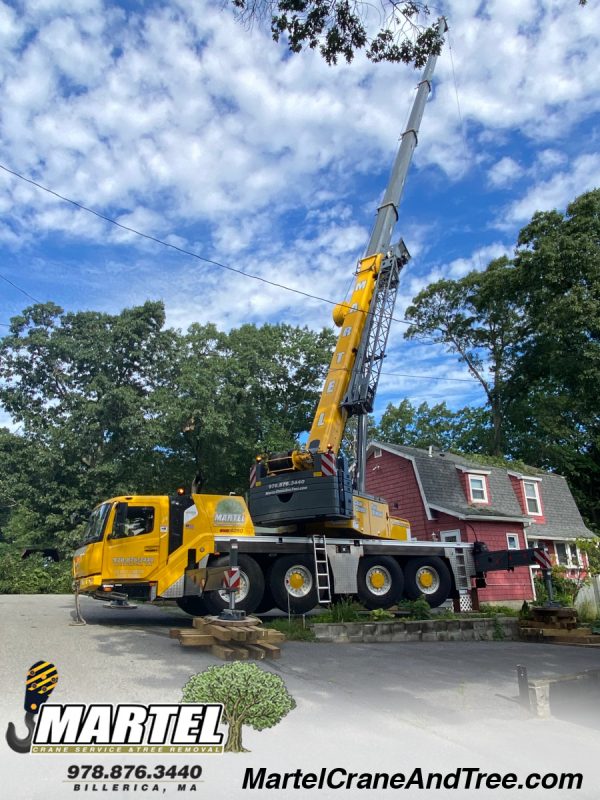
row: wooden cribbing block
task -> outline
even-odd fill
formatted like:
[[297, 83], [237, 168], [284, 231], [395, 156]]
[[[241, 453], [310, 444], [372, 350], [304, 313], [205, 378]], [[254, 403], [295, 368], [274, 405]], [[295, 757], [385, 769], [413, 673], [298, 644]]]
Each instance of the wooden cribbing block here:
[[261, 641], [259, 645], [257, 645], [266, 651], [266, 657], [275, 660], [281, 658], [281, 651], [279, 647], [275, 645], [265, 641]]
[[211, 653], [221, 659], [226, 661], [235, 660], [238, 656], [236, 650], [217, 644], [211, 645]]
[[184, 646], [208, 646], [216, 644], [216, 639], [212, 636], [204, 634], [198, 634], [194, 632], [188, 635], [183, 635], [179, 637], [180, 644]]
[[261, 646], [252, 644], [248, 644], [244, 646], [248, 652], [251, 659], [258, 660], [264, 660], [266, 657], [266, 652]]

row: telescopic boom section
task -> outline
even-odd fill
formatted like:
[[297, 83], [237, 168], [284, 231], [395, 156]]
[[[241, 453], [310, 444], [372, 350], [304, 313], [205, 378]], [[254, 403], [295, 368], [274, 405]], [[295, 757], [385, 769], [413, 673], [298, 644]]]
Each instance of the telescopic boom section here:
[[[352, 295], [347, 303], [338, 304], [334, 310], [334, 321], [341, 329], [310, 432], [307, 448], [260, 457], [251, 472], [249, 501], [252, 518], [260, 525], [312, 519], [311, 515], [329, 519], [343, 519], [352, 514], [345, 496], [350, 487], [345, 459], [338, 455], [348, 418], [353, 415], [359, 416], [359, 432], [357, 446], [356, 488], [364, 493], [364, 465], [366, 453], [366, 415], [372, 411], [391, 324], [401, 270], [410, 257], [403, 240], [391, 247], [392, 232], [399, 216], [398, 210], [424, 110], [437, 58], [431, 54], [420, 80], [406, 130], [403, 134], [383, 200], [364, 256], [358, 266]], [[339, 491], [341, 498], [328, 512], [329, 501], [324, 498], [322, 507], [310, 503], [316, 489], [306, 473], [319, 481], [318, 490], [324, 490], [325, 479], [332, 479], [332, 491]], [[440, 18], [438, 28], [440, 37], [447, 30], [446, 19]], [[294, 497], [299, 491], [305, 493], [303, 503]]]

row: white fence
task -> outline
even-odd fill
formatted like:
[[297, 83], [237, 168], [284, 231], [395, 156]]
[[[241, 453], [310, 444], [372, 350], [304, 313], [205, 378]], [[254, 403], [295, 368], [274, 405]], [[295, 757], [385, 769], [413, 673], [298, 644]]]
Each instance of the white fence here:
[[600, 574], [592, 578], [591, 584], [582, 588], [577, 597], [575, 605], [578, 607], [584, 607], [591, 612], [600, 615]]

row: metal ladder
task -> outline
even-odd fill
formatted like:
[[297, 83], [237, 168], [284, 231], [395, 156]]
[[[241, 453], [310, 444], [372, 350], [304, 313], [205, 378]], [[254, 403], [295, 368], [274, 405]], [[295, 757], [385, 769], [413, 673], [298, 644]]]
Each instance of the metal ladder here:
[[319, 604], [327, 604], [331, 603], [331, 589], [329, 567], [327, 555], [325, 535], [314, 535], [312, 538], [313, 544], [316, 584]]

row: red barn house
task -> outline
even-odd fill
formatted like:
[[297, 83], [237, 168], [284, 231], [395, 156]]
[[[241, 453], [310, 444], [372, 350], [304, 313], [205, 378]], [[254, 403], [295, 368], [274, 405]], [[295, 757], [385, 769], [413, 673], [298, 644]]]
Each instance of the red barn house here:
[[[594, 534], [586, 528], [566, 482], [562, 476], [528, 468], [525, 473], [495, 466], [488, 466], [465, 457], [431, 448], [427, 450], [372, 441], [367, 452], [366, 488], [368, 493], [382, 497], [388, 502], [391, 514], [410, 521], [412, 538], [420, 540], [485, 542], [490, 550], [518, 549], [546, 544], [553, 562], [574, 571], [585, 565], [575, 542], [579, 538], [594, 538]], [[534, 600], [533, 567], [520, 567], [511, 572], [488, 573], [486, 589], [478, 591], [481, 602], [520, 606], [524, 600]]]

